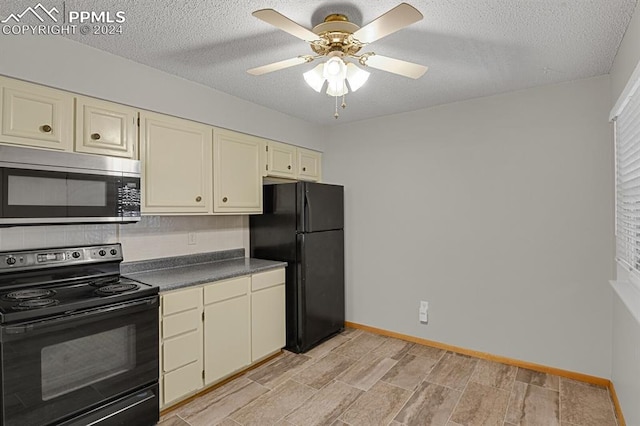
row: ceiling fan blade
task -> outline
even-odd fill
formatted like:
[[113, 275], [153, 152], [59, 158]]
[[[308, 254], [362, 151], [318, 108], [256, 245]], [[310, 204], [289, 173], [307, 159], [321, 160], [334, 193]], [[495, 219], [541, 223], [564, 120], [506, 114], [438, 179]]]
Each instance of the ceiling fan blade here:
[[428, 69], [428, 67], [421, 65], [396, 59], [374, 54], [364, 54], [360, 61], [363, 65], [411, 78], [416, 79], [422, 76]]
[[311, 61], [310, 57], [305, 57], [301, 56], [299, 57], [293, 58], [269, 64], [247, 70], [248, 73], [256, 76], [280, 70], [305, 63]]
[[305, 28], [278, 12], [272, 9], [263, 9], [252, 12], [252, 15], [259, 19], [280, 29], [296, 37], [308, 42], [310, 42], [320, 39], [317, 35], [306, 28]]
[[401, 4], [390, 10], [373, 21], [356, 31], [353, 35], [354, 38], [363, 43], [371, 43], [375, 41], [423, 19], [423, 15], [416, 9], [412, 6], [406, 3]]

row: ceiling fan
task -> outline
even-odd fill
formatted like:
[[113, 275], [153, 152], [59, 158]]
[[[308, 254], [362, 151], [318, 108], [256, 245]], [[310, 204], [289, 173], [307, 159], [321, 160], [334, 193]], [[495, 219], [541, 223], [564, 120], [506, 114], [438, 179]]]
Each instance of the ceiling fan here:
[[[250, 69], [246, 72], [257, 76], [313, 61], [320, 58], [329, 58], [326, 62], [319, 65], [311, 71], [304, 73], [304, 78], [313, 89], [319, 92], [328, 80], [327, 93], [331, 96], [343, 96], [348, 92], [346, 81], [353, 92], [362, 86], [370, 74], [360, 69], [346, 59], [355, 59], [361, 66], [373, 68], [415, 79], [420, 77], [428, 70], [426, 66], [384, 56], [372, 52], [360, 53], [362, 48], [371, 43], [421, 20], [423, 16], [417, 9], [406, 3], [401, 3], [361, 28], [348, 20], [347, 16], [340, 14], [331, 14], [311, 30], [305, 28], [273, 9], [256, 10], [252, 15], [308, 43], [314, 55], [304, 55]], [[343, 108], [346, 106], [343, 99]]]

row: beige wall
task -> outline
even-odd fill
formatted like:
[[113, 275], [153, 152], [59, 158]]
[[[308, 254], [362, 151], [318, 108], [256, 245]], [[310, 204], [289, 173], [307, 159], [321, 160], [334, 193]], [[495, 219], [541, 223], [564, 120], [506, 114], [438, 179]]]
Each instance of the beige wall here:
[[[325, 179], [345, 184], [346, 212], [346, 244], [347, 320], [441, 342], [602, 377], [610, 377], [611, 355], [611, 293], [607, 282], [613, 275], [613, 172], [611, 130], [607, 120], [610, 96], [609, 77], [601, 77], [510, 93], [334, 127], [325, 152]], [[418, 320], [419, 300], [429, 300], [429, 325], [421, 325]]]
[[[640, 425], [640, 406], [637, 399], [640, 394], [640, 325], [619, 297], [614, 294], [612, 334], [612, 378], [626, 421], [628, 425]], [[611, 70], [612, 100], [612, 106], [617, 101], [625, 87], [632, 73], [640, 61], [640, 7], [637, 6], [624, 38], [620, 46]], [[627, 274], [623, 268], [618, 268], [617, 280], [627, 281]]]

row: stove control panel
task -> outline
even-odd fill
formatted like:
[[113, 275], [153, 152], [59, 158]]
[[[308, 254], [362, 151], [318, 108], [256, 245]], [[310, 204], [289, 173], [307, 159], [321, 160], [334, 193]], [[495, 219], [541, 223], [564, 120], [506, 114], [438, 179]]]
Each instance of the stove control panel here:
[[35, 250], [29, 250], [9, 252], [0, 252], [0, 271], [17, 270], [24, 270], [81, 264], [104, 262], [122, 262], [122, 252], [120, 244], [110, 244], [102, 246], [78, 247]]

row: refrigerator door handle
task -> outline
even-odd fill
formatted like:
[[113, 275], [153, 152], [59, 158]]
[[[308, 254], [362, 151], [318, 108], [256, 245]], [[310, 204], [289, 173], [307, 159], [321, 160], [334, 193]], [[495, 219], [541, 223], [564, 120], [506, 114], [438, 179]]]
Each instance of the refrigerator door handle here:
[[311, 219], [311, 215], [312, 207], [310, 202], [310, 198], [308, 197], [308, 193], [305, 189], [304, 196], [304, 225], [303, 232], [310, 232], [310, 224], [312, 223]]

